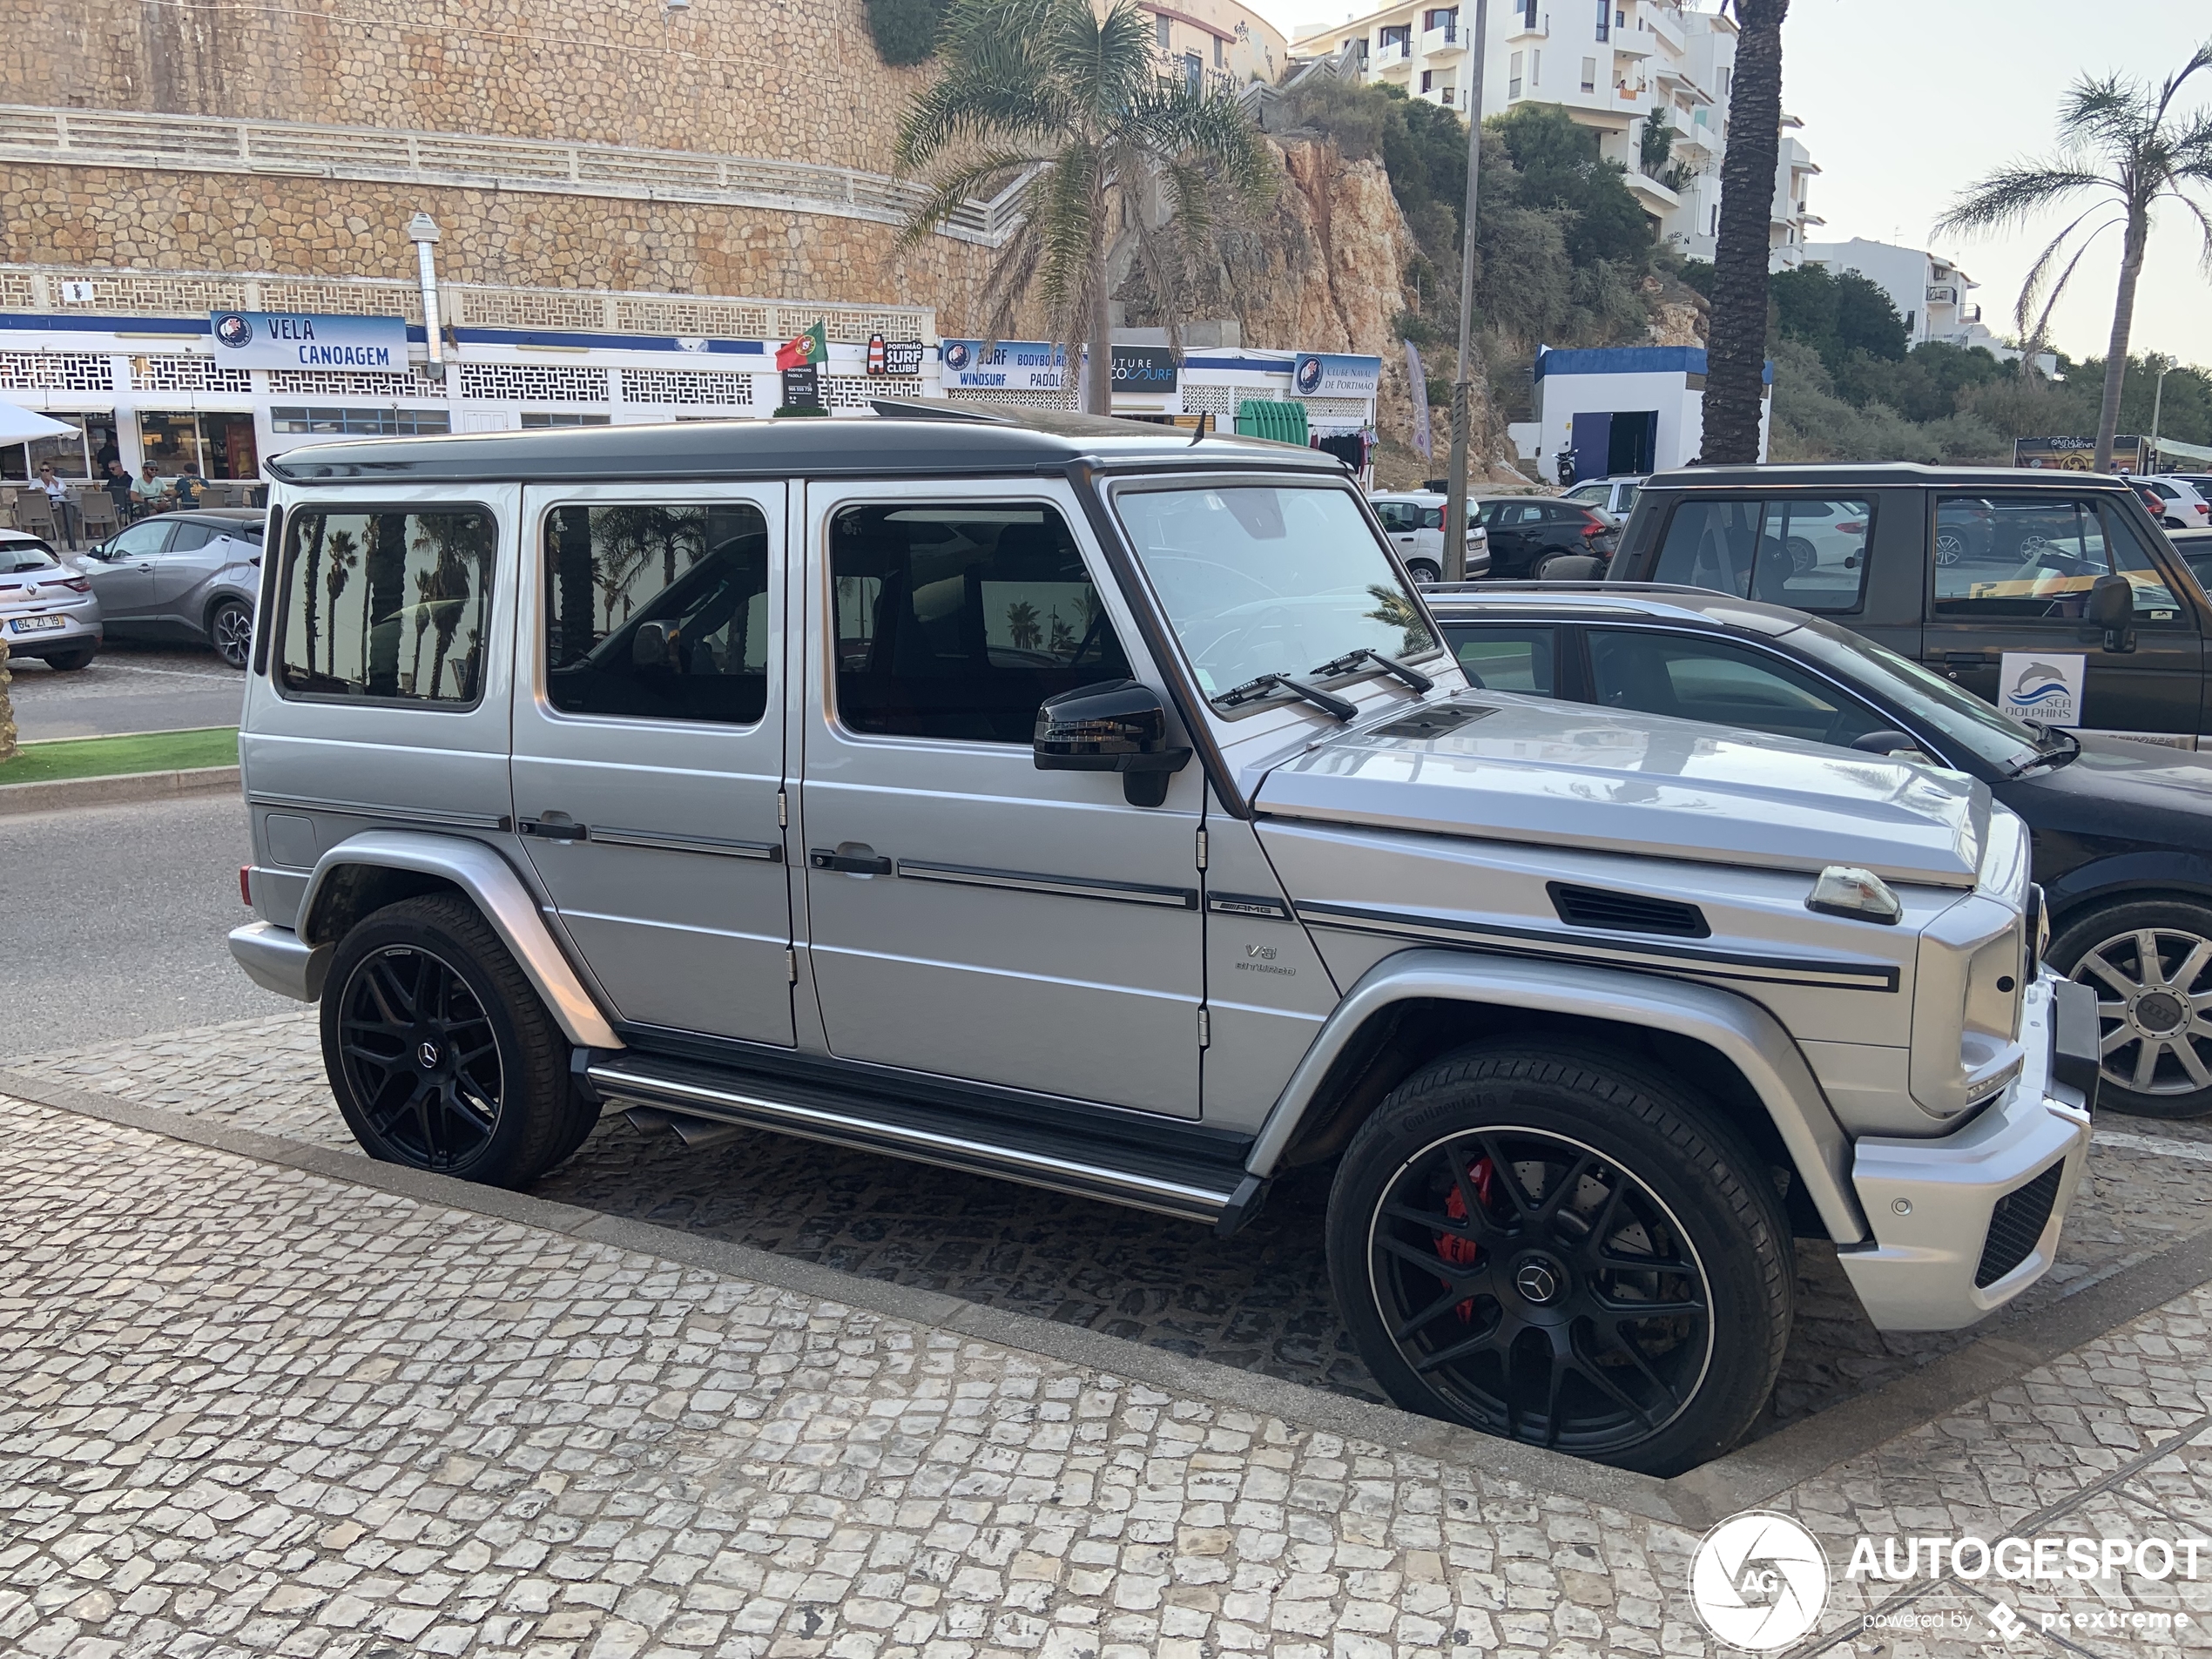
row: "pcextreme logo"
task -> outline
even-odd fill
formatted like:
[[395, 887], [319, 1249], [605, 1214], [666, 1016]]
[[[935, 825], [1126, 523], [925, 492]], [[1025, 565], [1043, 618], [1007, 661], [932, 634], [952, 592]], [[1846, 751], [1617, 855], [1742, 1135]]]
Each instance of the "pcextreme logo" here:
[[1689, 1585], [1693, 1603], [1707, 1629], [1723, 1642], [1754, 1652], [1787, 1647], [1812, 1629], [1825, 1606], [1830, 1586], [1830, 1568], [1819, 1544], [1808, 1531], [1787, 1515], [1752, 1510], [1725, 1520], [1706, 1534], [1693, 1556]]

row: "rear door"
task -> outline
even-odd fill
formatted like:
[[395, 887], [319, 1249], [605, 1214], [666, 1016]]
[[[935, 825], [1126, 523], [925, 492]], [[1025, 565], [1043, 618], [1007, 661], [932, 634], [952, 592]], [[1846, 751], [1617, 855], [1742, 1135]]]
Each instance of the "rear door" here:
[[188, 601], [208, 577], [230, 560], [229, 543], [216, 526], [205, 521], [180, 520], [168, 545], [153, 563], [151, 610], [159, 618], [197, 627], [202, 620], [196, 615], [187, 615]]
[[[2194, 738], [2201, 729], [2204, 648], [2195, 607], [2164, 571], [2113, 492], [2039, 490], [2013, 496], [1945, 494], [1937, 496], [1922, 658], [1930, 667], [2010, 711], [2064, 727]], [[2134, 623], [2121, 651], [2108, 650], [2104, 634], [2083, 622], [2090, 590], [2100, 576], [2125, 576], [2134, 592]]]
[[534, 486], [524, 492], [523, 610], [514, 703], [513, 794], [521, 841], [584, 962], [625, 1024], [786, 1045], [792, 1043], [790, 900], [782, 825], [784, 759], [782, 612], [786, 485]]

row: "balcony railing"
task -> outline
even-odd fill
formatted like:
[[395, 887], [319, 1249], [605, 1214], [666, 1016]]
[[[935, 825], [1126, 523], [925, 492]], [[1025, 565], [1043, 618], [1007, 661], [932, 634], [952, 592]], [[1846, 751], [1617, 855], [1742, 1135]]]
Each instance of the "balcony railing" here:
[[[0, 105], [0, 159], [69, 165], [216, 172], [456, 185], [565, 194], [748, 206], [899, 225], [928, 194], [920, 185], [866, 172], [770, 159], [588, 144], [138, 112]], [[991, 199], [967, 201], [940, 233], [957, 239], [999, 246], [1019, 222], [1025, 178]]]

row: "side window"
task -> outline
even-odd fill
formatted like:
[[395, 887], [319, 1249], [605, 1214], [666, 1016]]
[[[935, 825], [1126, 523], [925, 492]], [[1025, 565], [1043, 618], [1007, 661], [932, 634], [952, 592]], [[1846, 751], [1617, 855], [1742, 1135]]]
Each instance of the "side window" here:
[[165, 551], [172, 554], [199, 550], [206, 546], [216, 533], [212, 527], [204, 523], [184, 521], [176, 525], [175, 533]]
[[1555, 692], [1556, 630], [1548, 627], [1514, 627], [1444, 624], [1443, 631], [1463, 671], [1477, 688], [1550, 696]]
[[546, 604], [546, 695], [563, 712], [751, 725], [763, 717], [768, 695], [768, 528], [762, 511], [749, 502], [716, 504], [573, 506], [556, 509], [546, 516], [543, 563]]
[[1373, 504], [1379, 520], [1386, 530], [1393, 534], [1409, 531], [1414, 528], [1413, 517], [1414, 509], [1406, 503], [1395, 502], [1380, 502]]
[[1426, 529], [1437, 529], [1441, 528], [1443, 509], [1440, 507], [1426, 507], [1419, 509], [1418, 527]]
[[277, 592], [280, 610], [275, 678], [282, 694], [296, 698], [418, 702], [453, 706], [473, 705], [481, 696], [496, 543], [495, 521], [480, 509], [296, 509], [287, 516], [283, 570]]
[[158, 554], [165, 548], [172, 532], [176, 527], [174, 521], [154, 520], [127, 527], [105, 544], [111, 557], [147, 557]]
[[1676, 508], [1651, 579], [1713, 590], [1812, 612], [1849, 611], [1858, 609], [1864, 592], [1871, 519], [1871, 503], [1866, 500], [1787, 496], [1764, 500], [1689, 501]]
[[2151, 554], [2114, 507], [2091, 500], [2040, 496], [2033, 497], [1946, 497], [1938, 503], [1934, 558], [1934, 612], [1938, 617], [2076, 621], [2085, 614], [2089, 590], [2099, 577], [2116, 572], [2127, 577], [2134, 590], [2135, 616], [2145, 622], [2171, 622], [2184, 613]]
[[1045, 698], [1082, 685], [1129, 677], [1130, 666], [1063, 518], [1049, 505], [1010, 502], [855, 506], [838, 512], [829, 528], [838, 715], [846, 728], [861, 733], [1025, 745], [1032, 739], [1036, 708]]
[[1593, 628], [1587, 632], [1595, 701], [1604, 705], [1843, 745], [1891, 724], [1873, 711], [1777, 657], [1725, 642], [1649, 632]]

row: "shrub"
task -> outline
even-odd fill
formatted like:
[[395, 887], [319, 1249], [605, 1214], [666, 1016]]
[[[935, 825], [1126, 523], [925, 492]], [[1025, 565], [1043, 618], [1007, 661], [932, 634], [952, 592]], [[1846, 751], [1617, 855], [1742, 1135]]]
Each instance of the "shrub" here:
[[888, 65], [907, 65], [921, 63], [934, 54], [946, 10], [944, 0], [867, 0], [866, 8], [870, 31], [880, 58]]

